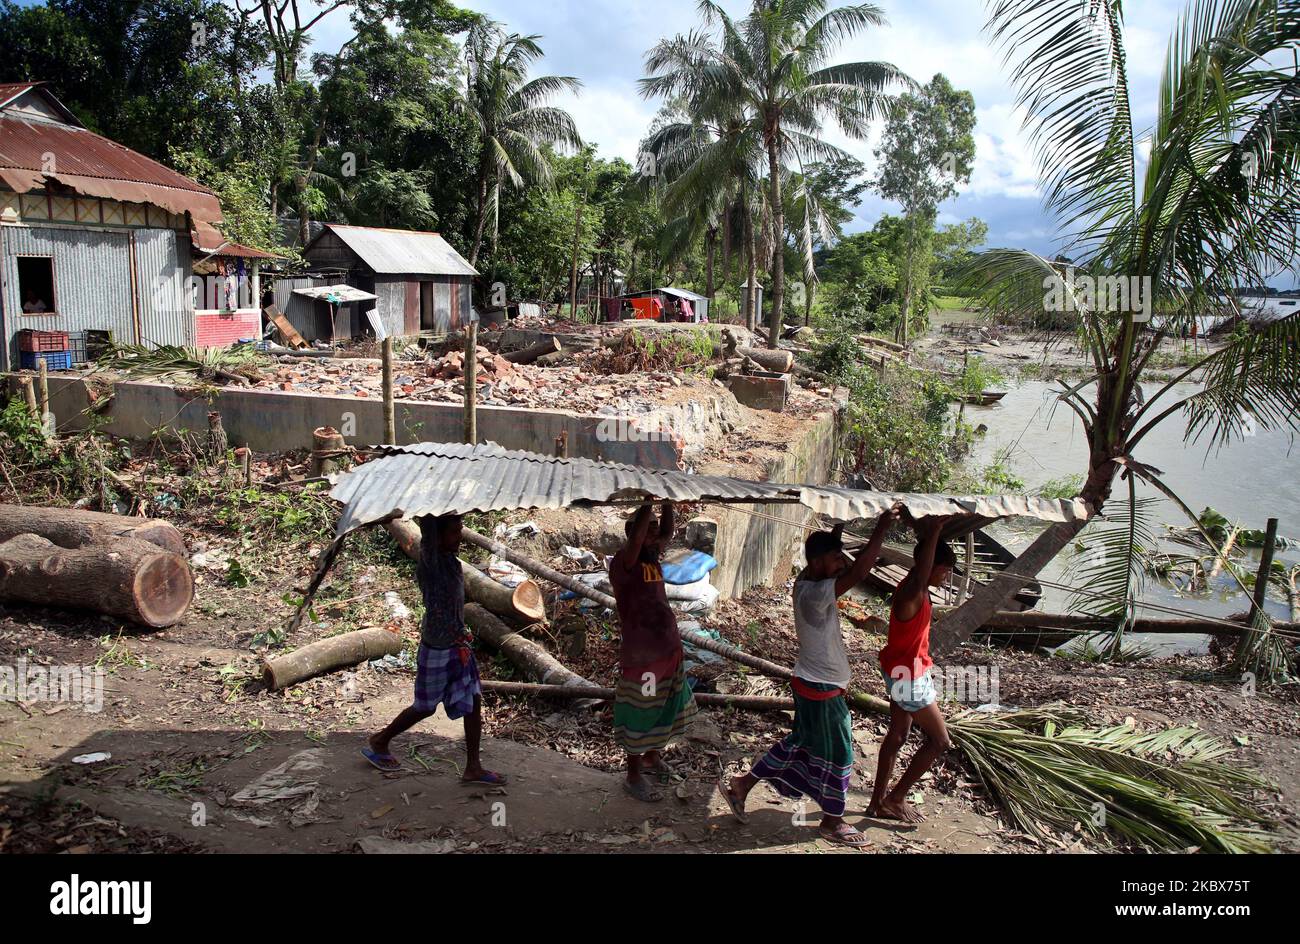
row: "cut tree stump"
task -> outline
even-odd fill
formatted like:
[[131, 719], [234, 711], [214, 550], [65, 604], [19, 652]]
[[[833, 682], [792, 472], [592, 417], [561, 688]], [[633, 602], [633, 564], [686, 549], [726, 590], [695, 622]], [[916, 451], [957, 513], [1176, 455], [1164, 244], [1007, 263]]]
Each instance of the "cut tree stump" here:
[[129, 537], [72, 548], [62, 547], [41, 536], [29, 533], [16, 535], [0, 543], [0, 599], [75, 609], [85, 609], [126, 619], [144, 626], [159, 628], [173, 625], [181, 619], [192, 602], [194, 585], [187, 560], [151, 542]]
[[561, 351], [561, 344], [556, 338], [552, 337], [547, 340], [538, 342], [528, 347], [502, 355], [505, 360], [517, 364], [530, 364], [545, 355], [554, 354]]
[[313, 444], [310, 463], [310, 476], [316, 478], [326, 476], [343, 468], [344, 464], [343, 457], [349, 453], [344, 437], [333, 427], [326, 426], [313, 429]]
[[111, 544], [122, 538], [131, 538], [146, 541], [182, 557], [187, 557], [186, 547], [180, 532], [168, 522], [156, 519], [122, 516], [78, 509], [0, 504], [0, 541], [5, 541], [21, 534], [36, 534], [63, 548], [74, 548], [88, 544]]
[[403, 640], [397, 633], [381, 628], [370, 628], [344, 633], [308, 644], [290, 653], [263, 660], [263, 677], [268, 689], [279, 690], [318, 675], [389, 655], [397, 655], [402, 651]]

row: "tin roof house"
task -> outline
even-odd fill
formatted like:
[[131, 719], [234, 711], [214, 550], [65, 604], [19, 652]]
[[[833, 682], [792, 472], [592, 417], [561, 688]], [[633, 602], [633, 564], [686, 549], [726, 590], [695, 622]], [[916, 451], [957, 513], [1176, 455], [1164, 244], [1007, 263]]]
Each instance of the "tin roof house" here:
[[216, 227], [223, 214], [213, 191], [163, 165], [86, 129], [42, 83], [0, 84], [0, 337], [0, 370], [19, 362], [18, 339], [25, 331], [84, 337], [88, 332], [121, 343], [196, 345], [198, 331], [190, 288], [193, 244], [219, 246], [223, 241]]
[[[306, 278], [280, 280], [275, 286], [275, 303], [305, 340], [355, 338], [382, 333], [386, 336], [444, 335], [458, 329], [472, 320], [472, 284], [477, 271], [438, 233], [326, 223], [302, 251], [311, 269]], [[303, 290], [345, 284], [375, 297], [337, 305]]]

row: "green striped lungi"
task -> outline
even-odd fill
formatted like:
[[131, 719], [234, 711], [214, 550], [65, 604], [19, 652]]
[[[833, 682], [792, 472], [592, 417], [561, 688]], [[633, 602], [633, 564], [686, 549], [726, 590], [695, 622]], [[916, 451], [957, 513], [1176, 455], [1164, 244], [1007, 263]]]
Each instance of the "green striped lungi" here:
[[620, 677], [615, 690], [614, 719], [615, 742], [628, 753], [636, 755], [661, 750], [674, 738], [683, 735], [696, 715], [697, 707], [686, 681], [684, 663], [680, 658], [672, 675], [661, 680], [650, 694], [646, 694], [644, 683], [636, 677]]

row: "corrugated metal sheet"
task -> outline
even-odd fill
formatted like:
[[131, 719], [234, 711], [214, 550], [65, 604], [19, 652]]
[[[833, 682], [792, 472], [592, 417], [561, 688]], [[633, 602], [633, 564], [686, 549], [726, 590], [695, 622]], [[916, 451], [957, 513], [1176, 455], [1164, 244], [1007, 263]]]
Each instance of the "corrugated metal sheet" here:
[[314, 300], [294, 294], [296, 289], [327, 284], [327, 280], [320, 278], [300, 277], [277, 279], [272, 286], [275, 306], [282, 312], [293, 327], [309, 342], [324, 338], [329, 339], [329, 325], [328, 318], [319, 314], [328, 308], [324, 305], [318, 305]]
[[326, 228], [343, 242], [377, 274], [440, 275], [476, 276], [478, 272], [437, 233], [366, 227], [357, 227], [338, 224], [326, 224]]
[[193, 311], [187, 303], [187, 282], [191, 269], [191, 256], [188, 245], [179, 240], [175, 231], [159, 229], [134, 229], [141, 341], [147, 345], [194, 345], [196, 341], [196, 324]]
[[966, 496], [889, 493], [810, 485], [757, 482], [718, 476], [695, 475], [671, 470], [653, 470], [583, 459], [558, 459], [521, 451], [509, 451], [495, 445], [424, 443], [400, 447], [386, 447], [387, 454], [336, 477], [331, 496], [346, 506], [336, 529], [340, 536], [359, 527], [397, 517], [536, 508], [558, 508], [577, 503], [606, 503], [619, 500], [664, 499], [675, 501], [797, 502], [818, 513], [843, 521], [875, 517], [900, 500], [914, 516], [958, 514], [990, 519], [1011, 516], [1026, 516], [1053, 522], [1086, 517], [1087, 507], [1079, 500], [1053, 500], [1024, 496]]
[[42, 121], [29, 121], [11, 114], [0, 114], [0, 181], [18, 193], [46, 187], [47, 177], [82, 194], [139, 203], [150, 203], [176, 213], [191, 212], [197, 220], [221, 221], [220, 204], [211, 190], [153, 160], [83, 128]]
[[[3, 242], [3, 309], [5, 317], [5, 348], [12, 358], [4, 366], [16, 362], [14, 335], [23, 328], [64, 331], [107, 330], [120, 343], [136, 342], [132, 307], [129, 233], [55, 227], [3, 226], [0, 238]], [[53, 264], [56, 312], [34, 316], [21, 314], [21, 297], [16, 258], [23, 255], [52, 257]]]

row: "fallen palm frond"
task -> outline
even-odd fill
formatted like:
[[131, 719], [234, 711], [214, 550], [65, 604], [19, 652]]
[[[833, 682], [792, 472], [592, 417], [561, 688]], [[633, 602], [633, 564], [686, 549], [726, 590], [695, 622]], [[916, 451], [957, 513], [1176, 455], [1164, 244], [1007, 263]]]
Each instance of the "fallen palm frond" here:
[[96, 370], [119, 372], [131, 378], [162, 380], [185, 377], [237, 379], [241, 368], [249, 368], [258, 360], [258, 354], [253, 347], [245, 345], [226, 348], [212, 347], [199, 348], [170, 345], [148, 347], [141, 345], [113, 345], [96, 360]]
[[1102, 729], [1079, 728], [1080, 715], [1065, 708], [1047, 707], [992, 714], [970, 710], [954, 717], [948, 725], [953, 741], [1015, 825], [1026, 833], [1047, 838], [1054, 832], [1083, 835], [1165, 851], [1196, 850], [1239, 853], [1270, 851], [1269, 820], [1252, 801], [1253, 792], [1268, 787], [1268, 782], [1243, 768], [1218, 761], [1231, 749], [1221, 740], [1199, 729], [1183, 727], [1145, 733], [1128, 724]]

